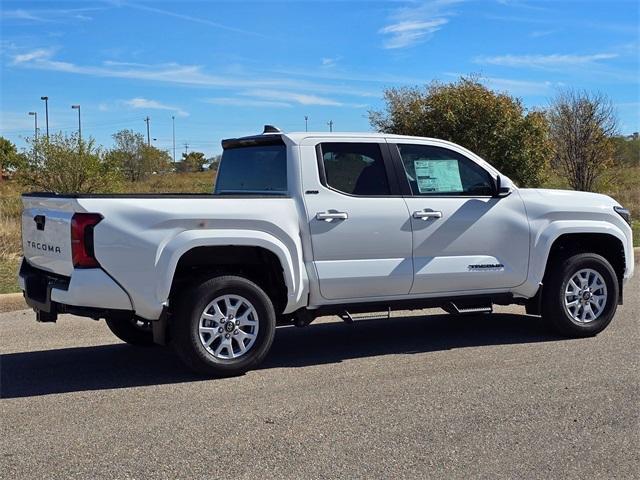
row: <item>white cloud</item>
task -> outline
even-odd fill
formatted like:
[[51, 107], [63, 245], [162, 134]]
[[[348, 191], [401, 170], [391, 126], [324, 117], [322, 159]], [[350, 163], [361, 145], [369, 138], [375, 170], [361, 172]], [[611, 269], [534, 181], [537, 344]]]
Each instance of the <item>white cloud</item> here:
[[[308, 81], [293, 78], [289, 75], [271, 76], [257, 72], [247, 72], [243, 75], [224, 74], [216, 75], [207, 73], [198, 65], [186, 65], [175, 63], [151, 64], [109, 61], [96, 65], [82, 65], [54, 59], [54, 49], [39, 49], [12, 56], [12, 64], [20, 67], [82, 75], [113, 78], [131, 79], [181, 85], [218, 88], [223, 89], [276, 89], [285, 88], [291, 90], [302, 90], [323, 93], [337, 93], [356, 96], [372, 96], [371, 92], [351, 87], [343, 84], [333, 84]], [[304, 101], [302, 96], [300, 100]]]
[[539, 38], [551, 35], [557, 32], [559, 30], [535, 30], [537, 31], [532, 31], [529, 35], [529, 37], [534, 38]]
[[405, 7], [398, 9], [391, 15], [389, 24], [377, 31], [386, 37], [383, 48], [390, 49], [396, 49], [410, 47], [428, 40], [436, 32], [449, 22], [449, 19], [454, 13], [448, 8], [464, 0], [432, 0], [423, 3], [416, 7]]
[[24, 9], [0, 10], [0, 18], [7, 20], [12, 20], [43, 23], [65, 23], [72, 19], [83, 21], [88, 21], [93, 19], [83, 13], [103, 10], [103, 8], [95, 8], [83, 8], [61, 9]]
[[[549, 95], [556, 89], [565, 85], [560, 82], [553, 82], [544, 80], [540, 81], [520, 80], [508, 78], [480, 76], [478, 79], [479, 82], [496, 91], [504, 91], [514, 95]], [[449, 72], [445, 74], [447, 77], [459, 78], [465, 74], [458, 72]]]
[[600, 61], [612, 59], [620, 55], [613, 53], [598, 53], [589, 55], [561, 54], [539, 55], [511, 55], [489, 56], [481, 56], [474, 59], [474, 63], [514, 67], [551, 68], [586, 65], [596, 63]]
[[290, 103], [274, 101], [253, 99], [249, 98], [223, 97], [215, 97], [203, 100], [207, 103], [215, 105], [243, 107], [256, 107], [279, 108], [289, 108], [293, 105], [289, 104]]
[[13, 57], [13, 63], [14, 65], [32, 62], [37, 61], [43, 61], [49, 58], [53, 55], [54, 51], [53, 49], [38, 49], [22, 54], [18, 54]]
[[135, 9], [158, 14], [167, 16], [195, 23], [203, 24], [212, 27], [233, 32], [247, 35], [264, 36], [264, 35], [257, 33], [230, 26], [204, 18], [192, 16], [171, 11], [162, 9], [145, 4], [121, 2], [119, 5]]
[[557, 88], [561, 87], [562, 84], [549, 81], [533, 81], [519, 80], [496, 77], [484, 77], [479, 79], [480, 82], [492, 89], [499, 91], [505, 91], [515, 95], [547, 95], [553, 92]]
[[272, 100], [277, 100], [296, 103], [302, 105], [340, 106], [342, 106], [342, 103], [332, 99], [311, 94], [307, 94], [280, 90], [251, 90], [243, 93], [244, 95]]
[[32, 135], [34, 131], [34, 118], [25, 112], [12, 112], [4, 111], [0, 113], [0, 133], [4, 134], [11, 133], [22, 133], [26, 135]]
[[166, 110], [173, 111], [176, 115], [180, 116], [185, 117], [189, 115], [189, 113], [183, 110], [178, 107], [173, 106], [164, 104], [155, 100], [152, 100], [138, 97], [123, 101], [125, 105], [131, 108], [138, 109], [145, 109]]
[[336, 66], [337, 62], [343, 57], [337, 56], [339, 57], [325, 57], [321, 59], [321, 62], [322, 66], [328, 68]]

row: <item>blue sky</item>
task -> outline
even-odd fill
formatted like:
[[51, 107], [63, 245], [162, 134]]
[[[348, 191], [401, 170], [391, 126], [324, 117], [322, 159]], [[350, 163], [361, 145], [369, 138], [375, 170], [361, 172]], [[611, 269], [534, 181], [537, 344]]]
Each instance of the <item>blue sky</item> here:
[[2, 0], [0, 59], [2, 66], [0, 134], [24, 147], [24, 137], [33, 134], [33, 119], [26, 112], [37, 110], [40, 125], [44, 131], [44, 105], [39, 96], [49, 95], [49, 130], [71, 132], [77, 128], [77, 113], [70, 104], [81, 104], [83, 136], [90, 135], [108, 148], [113, 132], [127, 127], [145, 133], [144, 117], [148, 115], [155, 146], [171, 150], [173, 114], [179, 155], [187, 141], [190, 150], [204, 151], [208, 155], [219, 152], [221, 138], [257, 133], [266, 122], [290, 131], [305, 130], [305, 115], [309, 117], [309, 130], [328, 130], [327, 122], [333, 120], [335, 131], [369, 131], [367, 111], [382, 107], [382, 91], [389, 86], [422, 85], [434, 80], [451, 81], [461, 74], [478, 73], [489, 87], [519, 96], [528, 107], [544, 106], [560, 88], [571, 87], [607, 93], [617, 107], [622, 134], [640, 130], [640, 21], [637, 1], [436, 0], [407, 2], [343, 1], [250, 2], [186, 1], [78, 1], [74, 2]]

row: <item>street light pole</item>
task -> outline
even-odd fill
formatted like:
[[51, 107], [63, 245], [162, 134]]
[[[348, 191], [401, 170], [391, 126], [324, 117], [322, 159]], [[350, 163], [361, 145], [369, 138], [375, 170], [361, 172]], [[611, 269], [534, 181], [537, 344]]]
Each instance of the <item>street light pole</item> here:
[[304, 117], [305, 121], [305, 132], [308, 132], [308, 116], [305, 115]]
[[29, 116], [34, 116], [34, 156], [36, 160], [37, 158], [37, 153], [38, 133], [37, 112], [28, 112]]
[[47, 140], [49, 137], [49, 131], [48, 112], [48, 101], [49, 97], [47, 96], [41, 96], [41, 100], [44, 100], [45, 104], [45, 116], [46, 130], [46, 134]]
[[37, 112], [29, 112], [27, 113], [31, 116], [34, 116], [34, 139], [36, 142], [37, 144], [38, 136], [38, 129], [37, 116]]
[[173, 161], [175, 164], [176, 158], [176, 153], [175, 134], [175, 116], [172, 115], [172, 123], [173, 143]]
[[333, 121], [331, 120], [327, 123], [329, 127], [329, 131], [332, 132], [333, 130]]
[[79, 141], [79, 145], [81, 142], [81, 112], [80, 105], [78, 104], [76, 105], [72, 105], [71, 108], [73, 109], [77, 109], [78, 111], [78, 127]]

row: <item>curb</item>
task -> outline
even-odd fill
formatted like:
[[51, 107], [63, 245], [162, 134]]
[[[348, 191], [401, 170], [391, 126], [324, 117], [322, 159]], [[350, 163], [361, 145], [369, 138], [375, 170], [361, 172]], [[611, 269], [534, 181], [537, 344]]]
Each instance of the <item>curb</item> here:
[[12, 312], [13, 311], [24, 310], [29, 308], [25, 301], [22, 293], [11, 293], [9, 294], [0, 294], [0, 313]]
[[[25, 303], [24, 298], [22, 293], [12, 293], [8, 294], [0, 294], [0, 313], [3, 313], [21, 310], [29, 309], [28, 305]], [[634, 254], [637, 264], [640, 259], [640, 247], [634, 247]]]

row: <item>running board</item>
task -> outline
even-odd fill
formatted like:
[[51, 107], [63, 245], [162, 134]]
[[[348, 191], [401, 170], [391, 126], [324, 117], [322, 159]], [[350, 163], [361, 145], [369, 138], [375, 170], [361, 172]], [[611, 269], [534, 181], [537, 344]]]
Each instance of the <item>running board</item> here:
[[345, 322], [350, 324], [357, 320], [368, 320], [387, 319], [391, 318], [391, 308], [388, 306], [386, 315], [380, 315], [362, 314], [355, 316], [351, 314], [346, 310], [338, 316]]
[[463, 315], [487, 313], [493, 313], [493, 307], [492, 303], [483, 304], [467, 305], [458, 305], [453, 301], [448, 304], [442, 307], [446, 312], [452, 314]]

